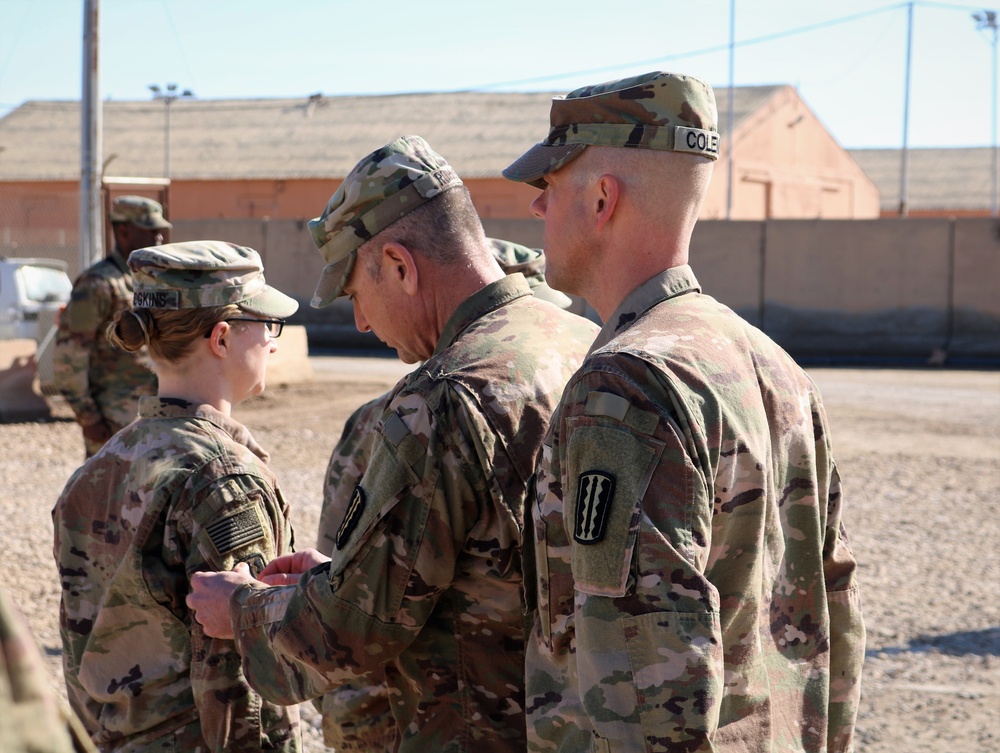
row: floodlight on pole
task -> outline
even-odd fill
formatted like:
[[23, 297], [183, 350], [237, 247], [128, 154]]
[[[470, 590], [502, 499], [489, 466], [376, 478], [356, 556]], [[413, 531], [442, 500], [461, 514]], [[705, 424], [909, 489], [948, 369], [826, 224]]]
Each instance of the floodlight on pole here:
[[977, 30], [992, 29], [992, 83], [991, 87], [992, 125], [991, 194], [991, 216], [996, 217], [1000, 216], [1000, 200], [998, 200], [998, 175], [1000, 171], [998, 167], [998, 139], [997, 132], [998, 104], [998, 79], [997, 74], [998, 60], [997, 56], [998, 40], [998, 19], [997, 12], [992, 10], [984, 10], [972, 14]]
[[163, 170], [164, 178], [170, 178], [170, 113], [172, 103], [178, 99], [194, 98], [192, 90], [185, 89], [177, 93], [178, 85], [174, 83], [169, 83], [163, 88], [156, 84], [149, 85], [148, 89], [152, 92], [154, 100], [163, 100], [165, 109], [164, 126], [164, 166]]

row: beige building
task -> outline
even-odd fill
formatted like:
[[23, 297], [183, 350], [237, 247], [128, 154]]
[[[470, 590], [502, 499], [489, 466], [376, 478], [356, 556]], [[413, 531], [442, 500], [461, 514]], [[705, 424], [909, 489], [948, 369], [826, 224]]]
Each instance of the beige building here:
[[[907, 165], [908, 184], [906, 188], [907, 215], [913, 217], [983, 217], [991, 215], [993, 185], [990, 172], [996, 164], [992, 147], [968, 147], [964, 148], [918, 148], [908, 150]], [[903, 153], [901, 149], [857, 149], [849, 151], [879, 188], [881, 199], [881, 217], [899, 217], [902, 192]]]
[[[338, 184], [360, 157], [399, 135], [419, 133], [449, 160], [466, 182], [483, 219], [529, 219], [528, 207], [537, 190], [502, 179], [501, 170], [545, 134], [551, 93], [495, 93], [459, 92], [383, 96], [311, 97], [300, 99], [239, 100], [109, 101], [103, 104], [104, 176], [170, 180], [167, 209], [172, 220], [249, 219], [305, 219], [318, 215]], [[717, 90], [723, 147], [703, 217], [727, 218], [729, 159], [732, 154], [732, 219], [805, 218], [870, 218], [879, 216], [879, 192], [848, 152], [840, 147], [790, 85], [734, 88], [735, 137], [728, 138], [729, 89]], [[31, 101], [0, 119], [0, 248], [44, 251], [46, 246], [77, 243], [80, 117], [78, 102]], [[134, 182], [116, 192], [144, 190]]]

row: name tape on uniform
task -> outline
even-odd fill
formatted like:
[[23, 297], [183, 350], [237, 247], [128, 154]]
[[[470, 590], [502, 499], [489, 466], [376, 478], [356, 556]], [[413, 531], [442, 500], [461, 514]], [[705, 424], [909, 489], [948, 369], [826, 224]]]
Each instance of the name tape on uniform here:
[[147, 308], [170, 309], [176, 310], [180, 308], [180, 301], [179, 292], [175, 290], [170, 290], [166, 291], [136, 291], [133, 295], [133, 308]]
[[674, 151], [686, 152], [705, 155], [714, 159], [718, 159], [719, 147], [719, 136], [717, 132], [681, 126], [676, 126], [674, 137]]

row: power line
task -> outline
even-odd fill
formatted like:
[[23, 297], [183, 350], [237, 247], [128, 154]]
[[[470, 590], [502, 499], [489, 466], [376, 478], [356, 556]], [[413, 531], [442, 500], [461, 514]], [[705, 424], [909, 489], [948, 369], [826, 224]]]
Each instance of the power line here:
[[[730, 45], [726, 43], [696, 50], [637, 61], [596, 68], [510, 81], [482, 85], [468, 88], [473, 90], [488, 89], [546, 82], [572, 77], [604, 73], [615, 70], [652, 65], [669, 61], [728, 51]], [[894, 4], [855, 14], [736, 42], [735, 47], [745, 47], [851, 22], [889, 11], [897, 10], [906, 6], [907, 2]]]

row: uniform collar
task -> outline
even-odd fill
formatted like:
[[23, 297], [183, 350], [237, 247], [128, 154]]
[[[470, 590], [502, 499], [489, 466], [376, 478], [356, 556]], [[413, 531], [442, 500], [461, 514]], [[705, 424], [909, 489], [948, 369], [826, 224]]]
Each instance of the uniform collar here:
[[128, 254], [123, 255], [116, 246], [113, 253], [105, 257], [105, 258], [109, 260], [121, 271], [126, 275], [130, 275], [130, 269], [127, 263], [127, 258]]
[[208, 421], [230, 436], [236, 442], [246, 447], [266, 464], [270, 456], [254, 439], [247, 428], [231, 417], [206, 404], [197, 404], [178, 398], [151, 396], [140, 397], [138, 408], [138, 418], [145, 419], [197, 418]]
[[605, 323], [590, 349], [591, 352], [605, 345], [634, 324], [649, 309], [661, 302], [691, 292], [701, 292], [701, 287], [689, 265], [682, 265], [664, 270], [640, 285], [630, 293], [626, 297]]
[[531, 290], [523, 275], [515, 272], [485, 286], [464, 301], [449, 318], [439, 339], [433, 355], [437, 355], [451, 346], [471, 324], [486, 314], [517, 299], [531, 294]]

